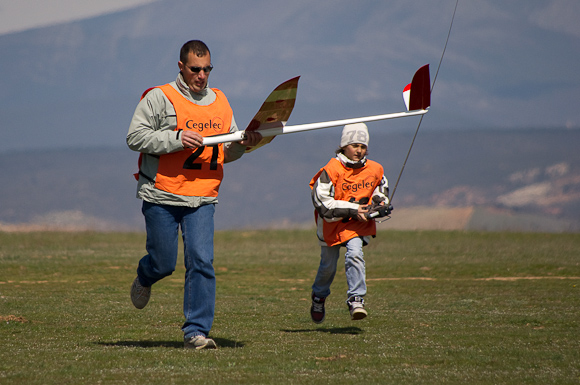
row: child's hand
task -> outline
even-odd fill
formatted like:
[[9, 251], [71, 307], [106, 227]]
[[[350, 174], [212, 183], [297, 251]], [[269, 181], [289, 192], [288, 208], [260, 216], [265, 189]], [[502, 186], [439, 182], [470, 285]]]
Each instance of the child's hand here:
[[359, 206], [357, 216], [357, 220], [363, 222], [367, 222], [368, 220], [367, 215], [369, 211], [370, 206]]

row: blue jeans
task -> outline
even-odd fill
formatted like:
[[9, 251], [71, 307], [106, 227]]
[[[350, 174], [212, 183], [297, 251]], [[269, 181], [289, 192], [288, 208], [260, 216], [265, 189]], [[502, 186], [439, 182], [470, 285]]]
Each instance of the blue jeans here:
[[330, 287], [334, 279], [337, 268], [337, 264], [340, 254], [340, 247], [344, 245], [346, 247], [345, 260], [345, 270], [348, 288], [347, 293], [347, 299], [353, 296], [365, 297], [367, 291], [366, 284], [366, 274], [363, 250], [363, 241], [362, 237], [356, 237], [351, 239], [344, 244], [330, 247], [326, 246], [321, 246], [321, 258], [319, 267], [312, 289], [313, 293], [318, 297], [325, 297], [329, 296], [331, 292]]
[[214, 321], [216, 284], [213, 262], [213, 246], [215, 205], [211, 204], [194, 208], [186, 207], [154, 204], [143, 201], [142, 211], [145, 217], [147, 235], [146, 248], [148, 253], [140, 260], [137, 272], [140, 282], [144, 286], [151, 286], [158, 281], [172, 274], [175, 270], [178, 251], [178, 234], [180, 225], [184, 244], [185, 280], [183, 309], [186, 322], [182, 328], [186, 339], [196, 335], [208, 335]]

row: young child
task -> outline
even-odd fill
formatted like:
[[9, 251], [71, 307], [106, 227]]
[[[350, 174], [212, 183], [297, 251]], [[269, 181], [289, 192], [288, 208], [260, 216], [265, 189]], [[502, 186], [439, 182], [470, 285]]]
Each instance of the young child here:
[[325, 315], [325, 300], [330, 294], [330, 287], [335, 276], [341, 246], [346, 247], [345, 260], [345, 270], [348, 287], [347, 302], [352, 320], [360, 320], [367, 316], [363, 299], [366, 294], [365, 267], [363, 248], [376, 233], [375, 219], [369, 219], [369, 209], [371, 202], [383, 206], [388, 203], [388, 182], [384, 175], [383, 167], [379, 163], [366, 159], [369, 136], [367, 127], [363, 122], [344, 126], [339, 147], [336, 152], [336, 157], [330, 160], [313, 178], [310, 183], [317, 225], [317, 234], [321, 248], [321, 260], [315, 280], [312, 286], [312, 295], [311, 318], [316, 323], [324, 322]]

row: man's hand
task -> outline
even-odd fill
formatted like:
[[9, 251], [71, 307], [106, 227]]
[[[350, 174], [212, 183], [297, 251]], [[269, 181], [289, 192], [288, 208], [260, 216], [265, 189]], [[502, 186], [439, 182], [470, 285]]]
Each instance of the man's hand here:
[[[188, 148], [193, 149], [203, 146], [203, 136], [197, 132], [193, 131], [183, 131], [181, 135], [181, 140], [184, 148]], [[262, 135], [258, 132], [246, 132], [246, 138], [238, 143], [243, 146], [250, 147], [257, 145], [261, 141]]]
[[197, 132], [193, 131], [182, 131], [181, 136], [181, 140], [184, 148], [188, 148], [193, 149], [200, 147], [203, 145], [203, 136]]
[[248, 147], [252, 147], [256, 145], [261, 141], [262, 137], [262, 136], [259, 132], [253, 131], [247, 131], [245, 132], [246, 138], [238, 143], [242, 145]]

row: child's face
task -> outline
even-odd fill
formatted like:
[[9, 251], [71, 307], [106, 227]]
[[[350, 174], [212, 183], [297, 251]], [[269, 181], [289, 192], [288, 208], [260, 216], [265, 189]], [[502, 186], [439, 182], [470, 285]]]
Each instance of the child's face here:
[[357, 162], [364, 158], [367, 152], [367, 146], [363, 144], [353, 143], [355, 144], [350, 144], [345, 147], [344, 148], [344, 155], [351, 160], [355, 162]]

